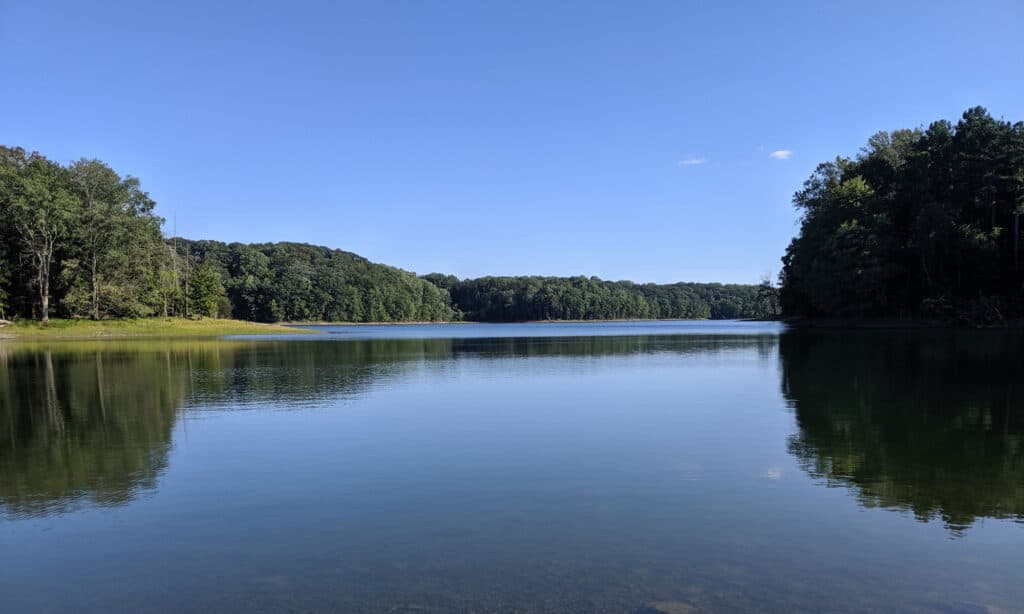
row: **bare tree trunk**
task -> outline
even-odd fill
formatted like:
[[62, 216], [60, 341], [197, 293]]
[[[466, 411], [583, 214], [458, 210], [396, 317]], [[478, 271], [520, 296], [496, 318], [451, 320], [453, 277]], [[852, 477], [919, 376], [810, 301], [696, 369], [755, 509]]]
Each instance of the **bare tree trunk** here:
[[95, 254], [93, 254], [91, 260], [91, 288], [92, 292], [91, 307], [91, 318], [94, 320], [99, 320], [99, 292], [97, 270], [97, 259]]
[[50, 278], [53, 250], [54, 252], [54, 239], [49, 236], [45, 236], [33, 248], [33, 255], [37, 269], [36, 273], [39, 290], [41, 313], [40, 318], [43, 323], [49, 323]]
[[44, 257], [40, 257], [40, 261], [38, 273], [38, 280], [40, 296], [41, 318], [41, 322], [45, 323], [49, 323], [49, 259]]
[[[163, 317], [167, 318], [169, 314], [169, 300], [166, 280], [161, 279], [160, 283], [161, 289], [161, 294], [163, 298]], [[175, 268], [174, 275], [176, 281], [176, 259], [172, 253], [172, 263]], [[168, 248], [164, 243], [163, 247], [165, 255]], [[162, 266], [166, 266], [166, 259], [165, 259]]]
[[189, 281], [189, 277], [191, 265], [190, 258], [190, 254], [186, 254], [185, 267], [185, 282], [184, 305], [184, 317], [189, 319], [190, 296]]

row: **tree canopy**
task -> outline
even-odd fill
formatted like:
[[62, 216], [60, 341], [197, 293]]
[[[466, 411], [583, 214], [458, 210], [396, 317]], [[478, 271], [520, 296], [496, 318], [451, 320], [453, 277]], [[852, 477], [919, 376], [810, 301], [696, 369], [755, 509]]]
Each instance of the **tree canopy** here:
[[793, 200], [802, 217], [800, 232], [787, 249], [783, 262], [781, 301], [785, 315], [839, 317], [935, 317], [986, 324], [1024, 314], [1024, 276], [1021, 269], [1020, 216], [1024, 209], [1024, 123], [996, 120], [982, 107], [966, 110], [957, 124], [938, 120], [925, 129], [907, 129], [875, 134], [855, 158], [840, 158], [819, 165]]
[[229, 302], [226, 311], [238, 319], [268, 322], [279, 321], [350, 321], [354, 322], [447, 321], [455, 317], [448, 292], [406, 271], [372, 262], [355, 254], [325, 247], [293, 243], [244, 244], [172, 239], [192, 260], [202, 262], [221, 277]]
[[20, 148], [0, 148], [0, 316], [93, 318], [165, 316], [228, 317], [254, 321], [331, 321], [376, 322], [473, 320], [484, 321], [635, 319], [699, 319], [760, 318], [777, 316], [777, 294], [771, 284], [753, 285], [705, 283], [642, 284], [585, 277], [487, 277], [463, 280], [437, 273], [421, 276], [337, 249], [298, 243], [228, 244], [209, 240], [195, 241], [163, 235], [153, 201], [135, 177], [123, 177], [100, 160], [82, 158], [65, 166]]
[[481, 321], [642, 319], [714, 319], [765, 318], [774, 316], [771, 298], [766, 296], [759, 286], [751, 285], [706, 283], [638, 284], [628, 281], [607, 281], [594, 277], [487, 277], [463, 280], [435, 273], [424, 277], [451, 294], [453, 302], [466, 319]]

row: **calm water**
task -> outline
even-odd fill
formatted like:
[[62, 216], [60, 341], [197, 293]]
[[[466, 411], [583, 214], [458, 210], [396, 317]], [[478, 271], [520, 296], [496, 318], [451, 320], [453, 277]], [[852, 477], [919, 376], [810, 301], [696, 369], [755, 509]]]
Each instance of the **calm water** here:
[[268, 339], [0, 344], [0, 611], [235, 611], [526, 612], [849, 611], [1021, 612], [1024, 588], [1024, 336], [998, 331], [782, 332], [772, 323], [612, 323], [329, 328], [326, 335]]

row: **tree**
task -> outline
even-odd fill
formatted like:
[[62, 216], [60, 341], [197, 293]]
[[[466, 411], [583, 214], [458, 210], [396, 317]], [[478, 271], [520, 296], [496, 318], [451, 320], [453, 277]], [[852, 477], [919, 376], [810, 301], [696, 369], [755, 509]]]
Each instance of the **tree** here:
[[761, 283], [758, 287], [758, 297], [763, 306], [762, 308], [769, 314], [771, 318], [777, 318], [780, 312], [779, 291], [772, 281], [771, 274], [763, 276]]
[[1024, 125], [994, 119], [984, 108], [977, 107], [967, 110], [955, 126], [945, 120], [932, 123], [927, 130], [901, 130], [873, 135], [856, 159], [840, 159], [820, 166], [793, 200], [802, 217], [800, 231], [783, 256], [781, 303], [786, 315], [821, 316], [927, 316], [982, 323], [1024, 315], [1024, 275], [1020, 268], [1020, 214], [1024, 200]]
[[56, 164], [35, 152], [11, 164], [4, 164], [2, 173], [4, 208], [12, 223], [23, 248], [31, 260], [38, 295], [40, 318], [44, 323], [49, 321], [52, 276], [54, 262], [58, 249], [63, 248], [70, 234], [79, 203], [69, 190], [67, 172]]
[[85, 264], [86, 278], [90, 293], [89, 315], [94, 320], [100, 319], [100, 285], [111, 251], [124, 240], [123, 229], [126, 210], [122, 207], [126, 200], [126, 192], [119, 176], [107, 165], [97, 160], [82, 159], [71, 164], [69, 168], [70, 183], [81, 204], [74, 226], [74, 237], [81, 261]]
[[192, 271], [190, 289], [193, 312], [201, 317], [218, 317], [220, 306], [226, 295], [219, 273], [207, 262], [203, 262]]

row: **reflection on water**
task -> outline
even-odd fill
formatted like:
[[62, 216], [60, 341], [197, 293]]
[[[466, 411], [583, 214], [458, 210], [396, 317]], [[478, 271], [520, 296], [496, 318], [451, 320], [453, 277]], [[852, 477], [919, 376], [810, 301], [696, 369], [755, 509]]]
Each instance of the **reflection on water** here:
[[784, 396], [793, 404], [799, 430], [788, 445], [805, 470], [831, 487], [841, 485], [854, 489], [861, 505], [911, 510], [922, 521], [938, 517], [954, 532], [962, 531], [980, 517], [1024, 519], [1024, 345], [1019, 334], [1000, 331], [807, 332], [784, 334], [780, 347]]
[[472, 338], [366, 339], [342, 342], [176, 341], [86, 342], [0, 347], [0, 423], [6, 426], [0, 433], [0, 509], [14, 517], [67, 511], [68, 505], [81, 499], [104, 506], [130, 502], [138, 491], [155, 488], [154, 480], [165, 467], [172, 429], [179, 410], [186, 406], [201, 410], [253, 404], [289, 407], [333, 397], [351, 396], [400, 373], [410, 365], [428, 364], [437, 369], [461, 356], [489, 360], [522, 359], [534, 357], [593, 357], [661, 352], [688, 354], [753, 347], [765, 358], [777, 343], [774, 336], [728, 338], [693, 336], [680, 343], [679, 337], [633, 336], [476, 339]]
[[0, 510], [18, 517], [66, 511], [68, 505], [81, 498], [100, 505], [116, 505], [131, 501], [137, 491], [154, 488], [156, 478], [165, 467], [174, 419], [187, 391], [176, 356], [168, 352], [127, 353], [42, 351], [34, 352], [0, 352], [0, 456]]
[[520, 611], [524, 612], [861, 611], [882, 606], [907, 611], [1011, 611], [1024, 601], [1018, 570], [1024, 561], [1024, 465], [1020, 335], [976, 333], [811, 332], [716, 334], [660, 334], [603, 335], [626, 324], [592, 335], [537, 337], [536, 324], [502, 338], [481, 338], [480, 327], [462, 338], [414, 338], [408, 329], [360, 331], [362, 338], [89, 342], [0, 345], [0, 569], [0, 590], [10, 611], [250, 611]]

